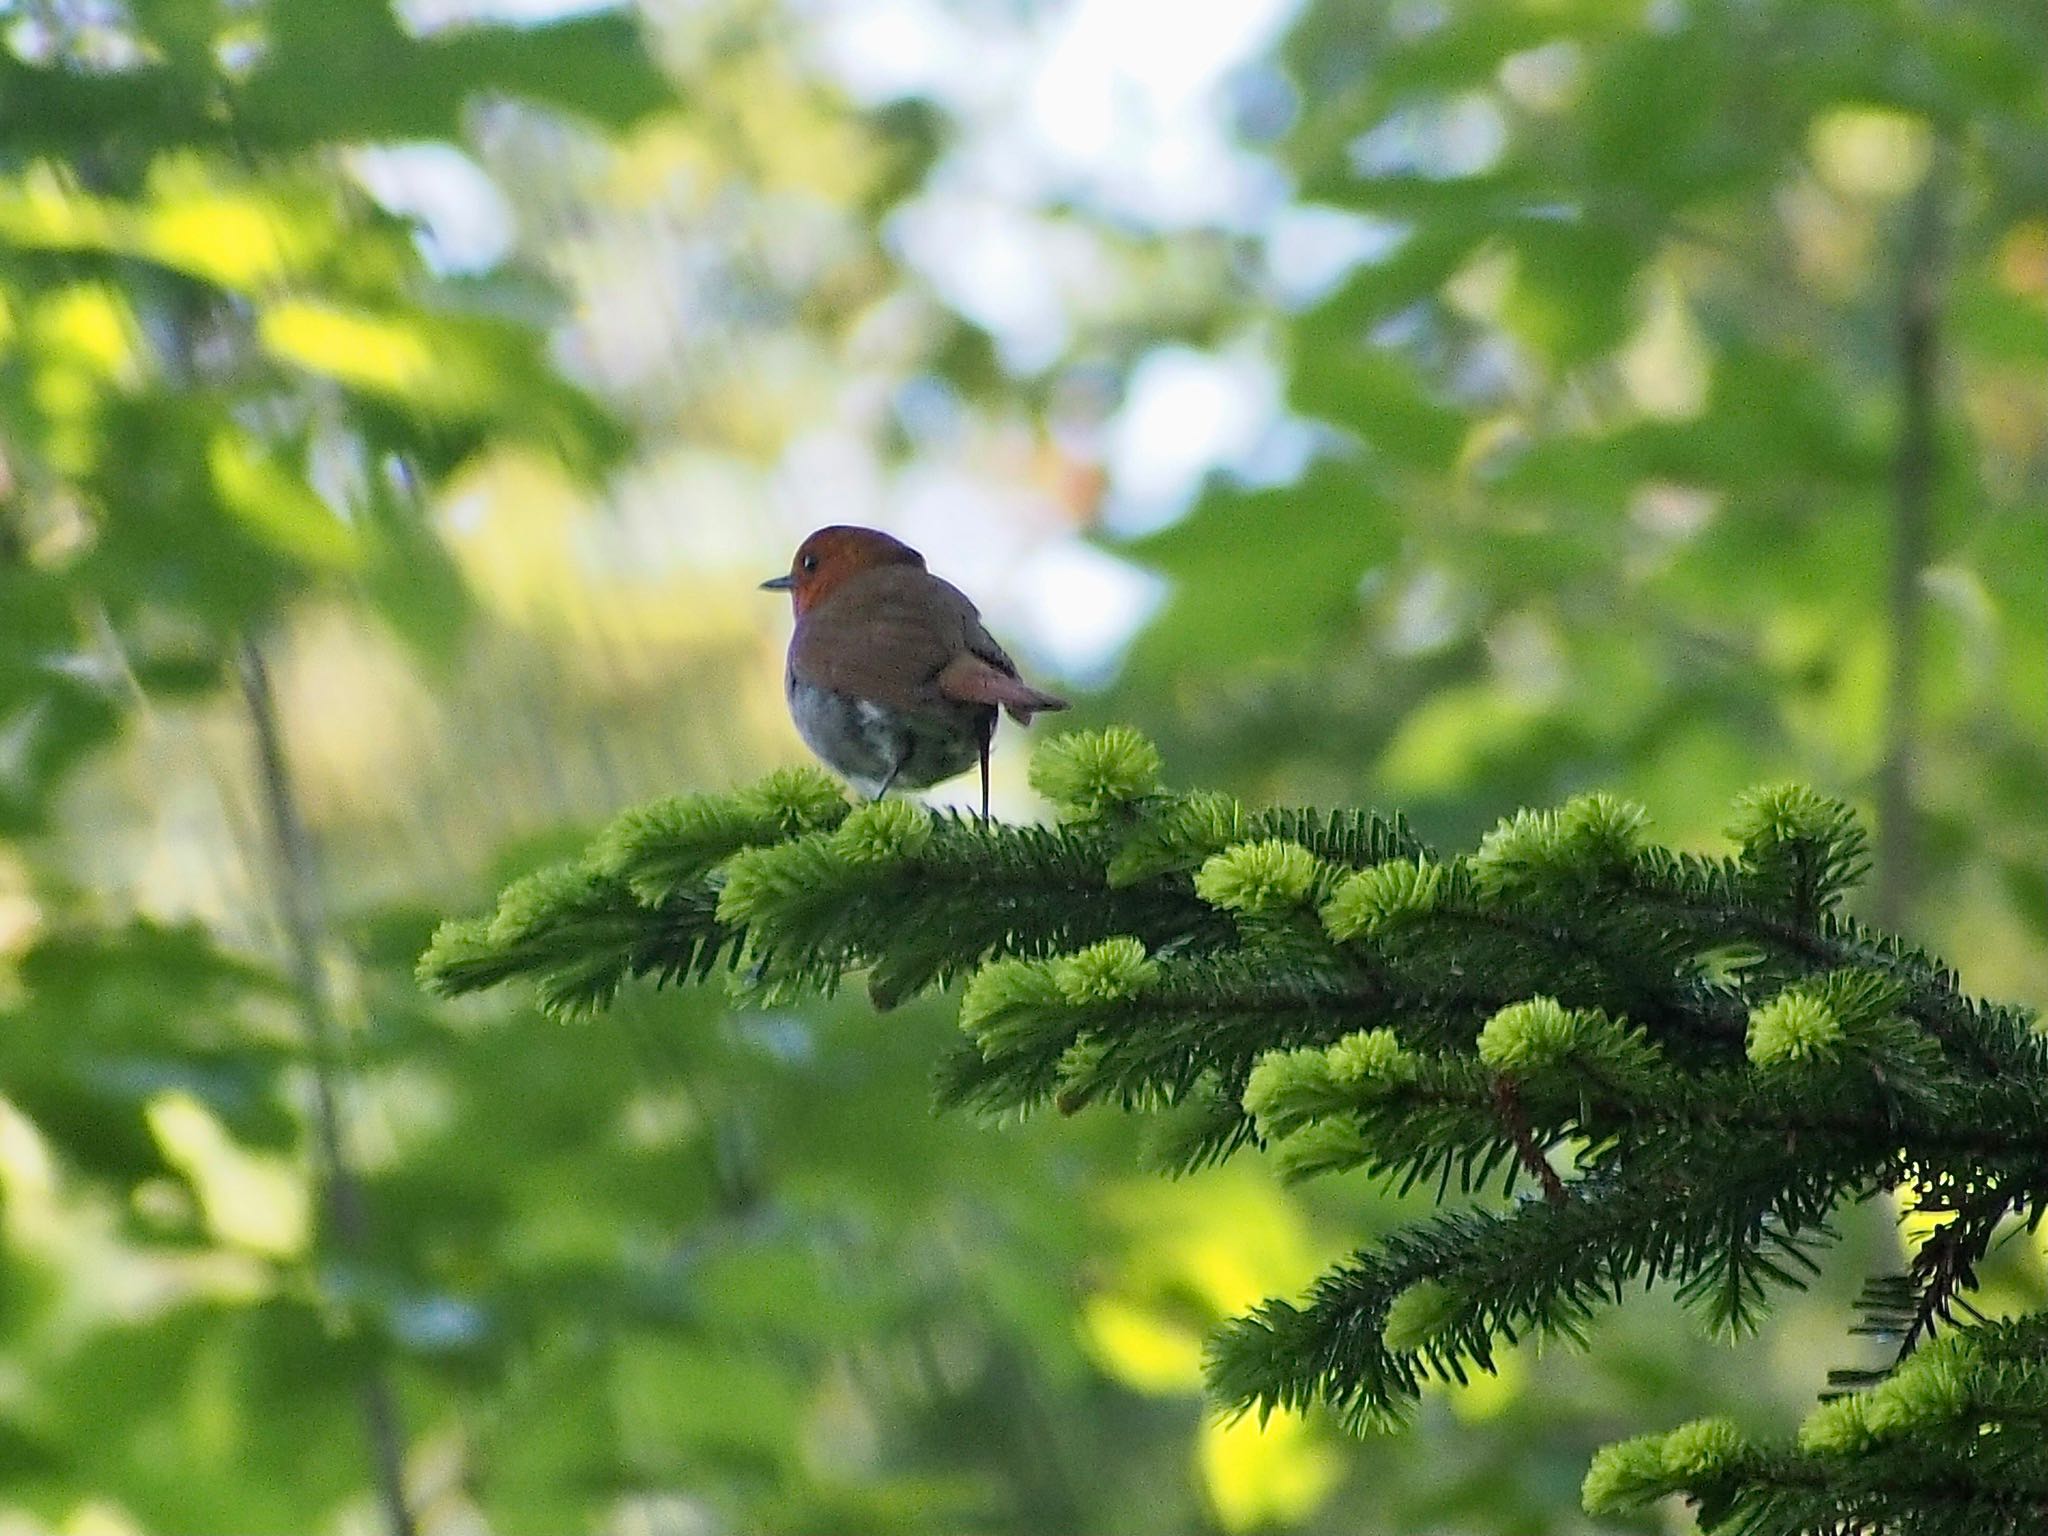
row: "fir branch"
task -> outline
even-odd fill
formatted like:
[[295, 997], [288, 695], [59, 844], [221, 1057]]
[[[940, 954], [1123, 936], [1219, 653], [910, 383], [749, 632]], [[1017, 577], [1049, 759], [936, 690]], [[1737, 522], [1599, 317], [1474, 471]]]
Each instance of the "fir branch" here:
[[1441, 1210], [1327, 1273], [1300, 1303], [1275, 1299], [1222, 1331], [1210, 1351], [1211, 1389], [1241, 1412], [1328, 1404], [1355, 1427], [1397, 1419], [1429, 1379], [1461, 1380], [1529, 1333], [1575, 1339], [1633, 1284], [1669, 1284], [1721, 1330], [1748, 1327], [1774, 1292], [1808, 1283], [1839, 1207], [1880, 1190], [1917, 1188], [1922, 1210], [1954, 1213], [1920, 1247], [1909, 1270], [1867, 1288], [1863, 1325], [1898, 1342], [1897, 1359], [1818, 1408], [1796, 1451], [1757, 1448], [1721, 1420], [1610, 1448], [1587, 1479], [1588, 1504], [1604, 1511], [1680, 1492], [1718, 1536], [1957, 1536], [2040, 1530], [2048, 1520], [2048, 1320], [1966, 1326], [1977, 1267], [2003, 1221], [2048, 1214], [2048, 1047], [2025, 1012], [1972, 999], [1938, 959], [1843, 916], [1840, 903], [1869, 865], [1865, 836], [1846, 806], [1794, 785], [1755, 791], [1737, 805], [1730, 857], [1679, 854], [1644, 841], [1642, 809], [1599, 794], [1507, 818], [1470, 854], [1437, 858], [1396, 819], [1360, 812], [1250, 811], [1227, 795], [1164, 793], [1156, 752], [1132, 732], [1056, 738], [1033, 771], [1066, 818], [1052, 827], [996, 827], [895, 802], [850, 808], [817, 775], [786, 775], [739, 795], [672, 800], [620, 819], [586, 860], [511, 887], [490, 919], [446, 926], [421, 966], [423, 981], [452, 995], [523, 976], [557, 1012], [601, 1008], [628, 978], [687, 981], [742, 962], [763, 986], [831, 989], [861, 970], [882, 1003], [963, 977], [962, 1044], [939, 1068], [939, 1100], [993, 1111], [1113, 1103], [1156, 1115], [1151, 1159], [1179, 1172], [1260, 1144], [1290, 1178], [1355, 1168], [1404, 1189], [1430, 1184]]
[[[1211, 1391], [1226, 1408], [1241, 1411], [1298, 1410], [1320, 1401], [1358, 1428], [1396, 1422], [1429, 1377], [1463, 1382], [1472, 1368], [1492, 1370], [1496, 1339], [1512, 1343], [1529, 1333], [1581, 1338], [1598, 1304], [1616, 1298], [1633, 1274], [1666, 1270], [1674, 1260], [1672, 1240], [1654, 1216], [1662, 1196], [1617, 1190], [1557, 1203], [1524, 1204], [1510, 1213], [1454, 1212], [1397, 1232], [1316, 1282], [1303, 1308], [1275, 1299], [1224, 1328], [1211, 1342], [1208, 1375]], [[1400, 1330], [1390, 1328], [1398, 1299], [1425, 1285], [1431, 1315]]]
[[748, 932], [750, 946], [773, 968], [832, 977], [871, 964], [877, 1001], [890, 1003], [963, 975], [992, 955], [1050, 955], [1120, 934], [1135, 934], [1151, 946], [1214, 950], [1235, 942], [1235, 930], [1221, 914], [1196, 898], [1186, 882], [1169, 878], [1112, 888], [1105, 875], [1112, 840], [1100, 827], [1003, 827], [948, 813], [930, 818], [930, 836], [866, 857], [850, 857], [840, 841], [854, 825], [741, 855], [725, 866], [720, 914]]
[[[1126, 995], [1076, 998], [1056, 985], [1049, 970], [1027, 973], [1012, 961], [999, 962], [969, 987], [962, 1022], [979, 1044], [983, 1070], [960, 1076], [946, 1101], [990, 1109], [1029, 1108], [1053, 1097], [1065, 1062], [1072, 1089], [1130, 1105], [1179, 1102], [1206, 1079], [1234, 1099], [1259, 1059], [1278, 1049], [1329, 1042], [1394, 1008], [1396, 1000], [1368, 978], [1337, 974], [1275, 974], [1251, 954], [1225, 953], [1161, 961], [1146, 987]], [[1012, 980], [1029, 975], [1043, 977], [1045, 985], [1011, 986]]]
[[1830, 1536], [1849, 1531], [1903, 1532], [1918, 1536], [1976, 1536], [1980, 1532], [2033, 1533], [2048, 1520], [2048, 1456], [2042, 1432], [2048, 1413], [2048, 1346], [2041, 1316], [1955, 1333], [1918, 1354], [1871, 1389], [1829, 1399], [1808, 1416], [1795, 1451], [1749, 1444], [1727, 1421], [1706, 1421], [1612, 1446], [1600, 1453], [1586, 1479], [1583, 1502], [1594, 1513], [1615, 1513], [1676, 1493], [1694, 1501], [1708, 1530], [1764, 1536]]
[[543, 871], [508, 889], [492, 919], [444, 923], [418, 965], [420, 984], [439, 995], [453, 997], [494, 987], [516, 977], [532, 981], [544, 1010], [566, 1017], [585, 1015], [607, 1007], [627, 979], [649, 978], [661, 983], [701, 980], [739, 956], [742, 935], [717, 918], [715, 896], [707, 886], [681, 891], [650, 908], [622, 881], [598, 875], [579, 864]]
[[1931, 1233], [1914, 1257], [1907, 1279], [1917, 1298], [1900, 1338], [1894, 1364], [1902, 1363], [1940, 1325], [1952, 1321], [1955, 1309], [1969, 1309], [1961, 1294], [1976, 1284], [1976, 1268], [2010, 1210], [2011, 1199], [1995, 1187], [1966, 1197], [1953, 1219]]

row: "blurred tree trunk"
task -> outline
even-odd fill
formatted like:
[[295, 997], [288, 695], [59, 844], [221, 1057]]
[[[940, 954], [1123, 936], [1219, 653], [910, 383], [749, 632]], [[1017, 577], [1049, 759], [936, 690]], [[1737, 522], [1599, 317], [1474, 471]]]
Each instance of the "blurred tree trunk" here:
[[1901, 259], [1896, 336], [1900, 397], [1899, 438], [1894, 462], [1893, 543], [1888, 597], [1892, 648], [1887, 704], [1887, 739], [1878, 792], [1879, 824], [1885, 848], [1877, 870], [1876, 921], [1891, 928], [1901, 924], [1911, 903], [1917, 875], [1919, 831], [1914, 804], [1914, 779], [1919, 727], [1919, 678], [1924, 656], [1924, 601], [1920, 581], [1930, 553], [1933, 499], [1939, 471], [1938, 410], [1945, 221], [1943, 164], [1938, 153], [1908, 206]]

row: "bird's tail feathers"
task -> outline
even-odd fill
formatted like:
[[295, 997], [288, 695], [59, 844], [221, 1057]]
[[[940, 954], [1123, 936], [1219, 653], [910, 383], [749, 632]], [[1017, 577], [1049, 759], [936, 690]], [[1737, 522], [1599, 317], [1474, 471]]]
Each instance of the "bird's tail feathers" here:
[[998, 705], [1020, 723], [1028, 724], [1034, 713], [1067, 709], [1067, 701], [1030, 685], [979, 656], [968, 654], [960, 657], [941, 672], [937, 680], [940, 692], [959, 701]]
[[1017, 699], [1001, 701], [1007, 712], [1020, 724], [1028, 725], [1034, 713], [1061, 711], [1070, 707], [1067, 700], [1027, 685], [1018, 683], [1023, 696]]

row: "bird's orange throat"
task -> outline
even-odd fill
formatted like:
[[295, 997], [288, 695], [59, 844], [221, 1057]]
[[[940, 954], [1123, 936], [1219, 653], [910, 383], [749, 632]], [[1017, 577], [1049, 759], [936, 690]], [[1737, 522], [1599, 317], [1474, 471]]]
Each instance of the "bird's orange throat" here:
[[816, 531], [800, 546], [789, 577], [794, 611], [798, 618], [831, 595], [845, 581], [865, 571], [893, 565], [907, 565], [923, 570], [924, 559], [916, 550], [877, 530], [837, 525]]

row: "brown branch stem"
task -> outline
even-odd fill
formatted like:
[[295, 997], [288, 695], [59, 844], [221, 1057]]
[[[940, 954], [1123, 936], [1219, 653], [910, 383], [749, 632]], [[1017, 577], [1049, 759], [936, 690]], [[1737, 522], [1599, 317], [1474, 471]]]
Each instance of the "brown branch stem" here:
[[1569, 1198], [1567, 1189], [1536, 1139], [1522, 1110], [1515, 1084], [1507, 1077], [1496, 1079], [1494, 1091], [1494, 1105], [1514, 1144], [1518, 1158], [1524, 1169], [1538, 1182], [1547, 1200], [1553, 1205], [1563, 1205]]

